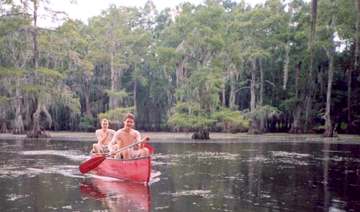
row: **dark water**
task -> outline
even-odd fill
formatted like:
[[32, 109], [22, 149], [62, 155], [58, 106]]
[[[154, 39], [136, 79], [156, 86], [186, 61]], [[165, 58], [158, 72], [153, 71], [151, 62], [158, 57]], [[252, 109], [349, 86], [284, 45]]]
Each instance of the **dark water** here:
[[89, 142], [49, 141], [8, 141], [0, 140], [0, 211], [182, 211], [287, 211], [360, 211], [360, 145], [341, 143], [336, 144], [316, 142], [283, 142], [279, 143], [257, 142], [235, 143], [191, 143], [185, 142], [152, 144], [158, 150], [153, 159], [153, 169], [159, 176], [153, 179], [150, 186], [141, 185], [88, 175], [84, 176], [79, 173], [78, 164], [85, 159], [90, 146]]

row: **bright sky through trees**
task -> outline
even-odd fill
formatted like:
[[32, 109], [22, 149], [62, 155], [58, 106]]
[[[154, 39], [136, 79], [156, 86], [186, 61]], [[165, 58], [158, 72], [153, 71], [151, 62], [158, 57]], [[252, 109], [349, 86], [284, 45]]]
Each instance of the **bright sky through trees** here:
[[[83, 20], [81, 21], [86, 22], [88, 18], [98, 15], [104, 10], [108, 8], [112, 4], [120, 6], [131, 6], [140, 7], [144, 6], [147, 0], [130, 0], [132, 1], [124, 0], [91, 0], [93, 1], [85, 0], [66, 0], [62, 1], [54, 0], [50, 0], [49, 6], [52, 10], [59, 11], [63, 11], [67, 13], [70, 18]], [[162, 10], [168, 7], [173, 8], [178, 5], [184, 2], [189, 2], [193, 4], [199, 4], [203, 2], [203, 0], [153, 0], [158, 10]], [[62, 21], [51, 20], [48, 18], [42, 18], [40, 21], [39, 26], [46, 27], [52, 26], [50, 27], [56, 26], [62, 23]], [[246, 3], [253, 5], [264, 2], [264, 0], [245, 0]], [[236, 2], [240, 2], [240, 0], [235, 0]]]

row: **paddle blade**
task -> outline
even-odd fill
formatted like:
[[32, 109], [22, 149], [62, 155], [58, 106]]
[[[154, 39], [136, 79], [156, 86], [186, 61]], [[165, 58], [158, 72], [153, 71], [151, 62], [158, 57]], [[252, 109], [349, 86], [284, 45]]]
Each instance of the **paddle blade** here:
[[83, 172], [83, 174], [88, 172], [100, 165], [106, 158], [105, 156], [96, 156], [98, 157], [94, 157], [86, 161], [81, 164], [80, 163], [79, 169], [82, 174]]
[[155, 148], [150, 145], [151, 144], [145, 143], [144, 146], [145, 147], [148, 149], [150, 154], [153, 154], [155, 152]]

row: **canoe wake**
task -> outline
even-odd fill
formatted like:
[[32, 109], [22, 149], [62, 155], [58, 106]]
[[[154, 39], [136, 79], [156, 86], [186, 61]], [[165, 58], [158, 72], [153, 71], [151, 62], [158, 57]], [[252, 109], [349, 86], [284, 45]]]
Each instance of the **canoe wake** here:
[[88, 158], [88, 156], [84, 155], [82, 152], [74, 150], [73, 151], [55, 150], [36, 150], [34, 151], [23, 151], [19, 152], [19, 154], [24, 155], [44, 155], [59, 156], [67, 158], [74, 161], [82, 161]]

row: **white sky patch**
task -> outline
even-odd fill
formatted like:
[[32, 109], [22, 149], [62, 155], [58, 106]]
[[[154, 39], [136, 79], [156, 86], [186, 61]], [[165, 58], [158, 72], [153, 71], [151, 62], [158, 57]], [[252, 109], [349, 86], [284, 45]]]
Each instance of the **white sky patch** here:
[[347, 45], [346, 40], [344, 40], [340, 39], [340, 38], [337, 32], [335, 32], [334, 36], [334, 40], [336, 44], [336, 51], [338, 52], [342, 52], [346, 49]]

